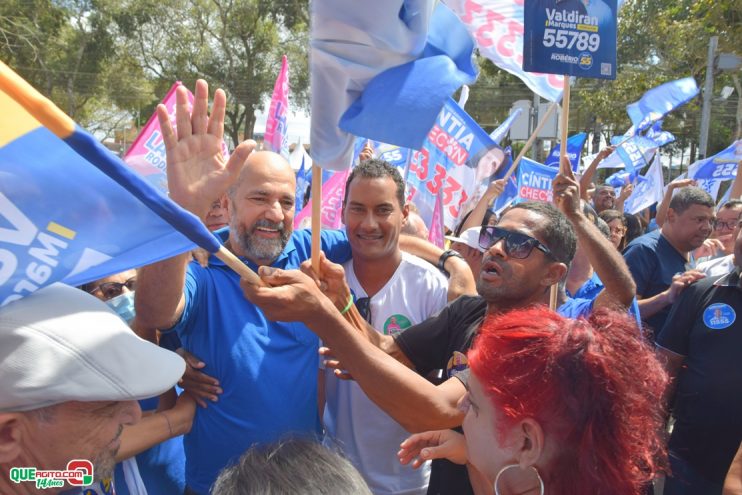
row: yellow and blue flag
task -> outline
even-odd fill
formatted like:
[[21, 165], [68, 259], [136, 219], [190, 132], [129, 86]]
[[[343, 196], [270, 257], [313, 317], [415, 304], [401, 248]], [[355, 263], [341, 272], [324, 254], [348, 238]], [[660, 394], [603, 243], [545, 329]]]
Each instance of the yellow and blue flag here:
[[25, 296], [42, 287], [58, 281], [78, 285], [129, 269], [158, 261], [192, 249], [197, 244], [214, 253], [220, 244], [197, 217], [181, 208], [148, 183], [4, 64], [0, 62], [0, 209], [0, 306]]

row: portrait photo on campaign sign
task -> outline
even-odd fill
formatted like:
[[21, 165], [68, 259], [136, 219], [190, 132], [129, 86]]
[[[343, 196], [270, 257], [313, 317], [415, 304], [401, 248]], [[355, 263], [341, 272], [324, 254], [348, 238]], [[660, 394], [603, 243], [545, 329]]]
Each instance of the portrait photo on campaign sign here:
[[577, 77], [616, 79], [617, 0], [525, 0], [524, 9], [524, 34], [523, 67], [524, 71], [570, 75]]

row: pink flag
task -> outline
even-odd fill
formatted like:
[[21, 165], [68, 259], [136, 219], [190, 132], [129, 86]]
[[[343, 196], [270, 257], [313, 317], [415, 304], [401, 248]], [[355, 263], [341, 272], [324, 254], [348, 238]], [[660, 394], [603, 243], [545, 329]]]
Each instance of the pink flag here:
[[[155, 111], [149, 119], [131, 146], [124, 155], [124, 161], [153, 185], [163, 191], [167, 193], [166, 160], [165, 148], [159, 123]], [[178, 80], [172, 86], [161, 103], [166, 106], [172, 125], [176, 127], [175, 115], [176, 97], [176, 90], [182, 83]], [[188, 90], [189, 105], [192, 107], [194, 95]]]
[[286, 158], [289, 156], [287, 130], [287, 119], [289, 86], [287, 57], [283, 55], [281, 69], [275, 83], [271, 102], [267, 119], [264, 141], [268, 149], [280, 154]]
[[430, 228], [429, 233], [428, 240], [440, 248], [444, 248], [444, 237], [443, 214], [443, 206], [442, 193], [440, 190], [437, 195]]
[[[321, 228], [338, 229], [342, 226], [341, 210], [345, 192], [345, 186], [350, 170], [339, 172], [335, 172], [322, 186]], [[305, 206], [296, 216], [294, 220], [294, 228], [298, 229], [311, 227], [311, 222], [312, 200], [310, 199]]]
[[[149, 119], [124, 156], [124, 162], [141, 175], [149, 182], [163, 192], [167, 192], [166, 159], [166, 154], [160, 126], [155, 111]], [[176, 89], [183, 84], [177, 80], [168, 92], [162, 102], [167, 109], [173, 129], [177, 132], [175, 113], [176, 101]], [[188, 91], [189, 111], [192, 107], [194, 96], [190, 90]], [[222, 142], [222, 150], [225, 158], [229, 156], [226, 145]]]

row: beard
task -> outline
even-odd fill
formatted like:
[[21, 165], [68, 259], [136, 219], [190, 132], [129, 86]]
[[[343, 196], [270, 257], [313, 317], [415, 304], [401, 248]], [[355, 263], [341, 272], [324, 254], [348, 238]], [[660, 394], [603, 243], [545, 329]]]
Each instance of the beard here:
[[[253, 261], [267, 261], [269, 265], [280, 255], [287, 243], [291, 234], [291, 229], [286, 229], [284, 222], [274, 222], [264, 219], [258, 220], [248, 229], [238, 223], [233, 215], [231, 219], [230, 229], [236, 234], [234, 237], [236, 242], [242, 250], [247, 258]], [[279, 236], [274, 239], [263, 238], [254, 234], [259, 227], [278, 230]]]
[[[120, 446], [117, 446], [113, 448], [107, 448], [102, 452], [98, 453], [92, 461], [94, 468], [94, 480], [97, 482], [108, 480], [113, 478], [116, 463], [115, 458], [119, 450]], [[113, 443], [120, 437], [123, 430], [123, 425], [119, 425], [119, 429], [115, 438], [111, 443]]]

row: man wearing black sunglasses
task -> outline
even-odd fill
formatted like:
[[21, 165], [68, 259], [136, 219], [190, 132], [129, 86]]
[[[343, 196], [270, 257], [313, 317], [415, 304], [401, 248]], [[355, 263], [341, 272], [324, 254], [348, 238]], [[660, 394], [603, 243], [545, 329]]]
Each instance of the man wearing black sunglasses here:
[[[460, 426], [463, 416], [456, 406], [466, 389], [454, 375], [467, 367], [466, 354], [485, 314], [502, 312], [535, 304], [548, 304], [551, 285], [563, 282], [578, 239], [597, 272], [606, 285], [594, 301], [568, 299], [560, 284], [557, 311], [564, 315], [574, 317], [585, 314], [597, 307], [627, 308], [634, 297], [634, 284], [623, 260], [607, 238], [584, 215], [579, 206], [579, 187], [568, 166], [553, 182], [554, 196], [562, 212], [551, 204], [530, 202], [518, 204], [506, 212], [495, 227], [483, 230], [480, 239], [485, 251], [477, 284], [478, 296], [463, 296], [451, 303], [437, 315], [393, 337], [367, 331], [361, 334], [341, 317], [331, 304], [302, 273], [278, 271], [260, 273], [272, 288], [256, 288], [242, 284], [245, 295], [274, 319], [304, 321], [332, 349], [335, 359], [329, 360], [328, 365], [348, 371], [369, 397], [409, 431], [416, 432]], [[435, 460], [428, 493], [468, 493], [465, 468], [441, 460]], [[438, 368], [446, 369], [449, 379], [437, 387], [419, 376]], [[339, 266], [326, 263], [321, 269], [330, 286], [338, 286], [328, 280], [343, 277]], [[417, 371], [406, 370], [402, 364]], [[385, 355], [392, 355], [399, 363]]]

